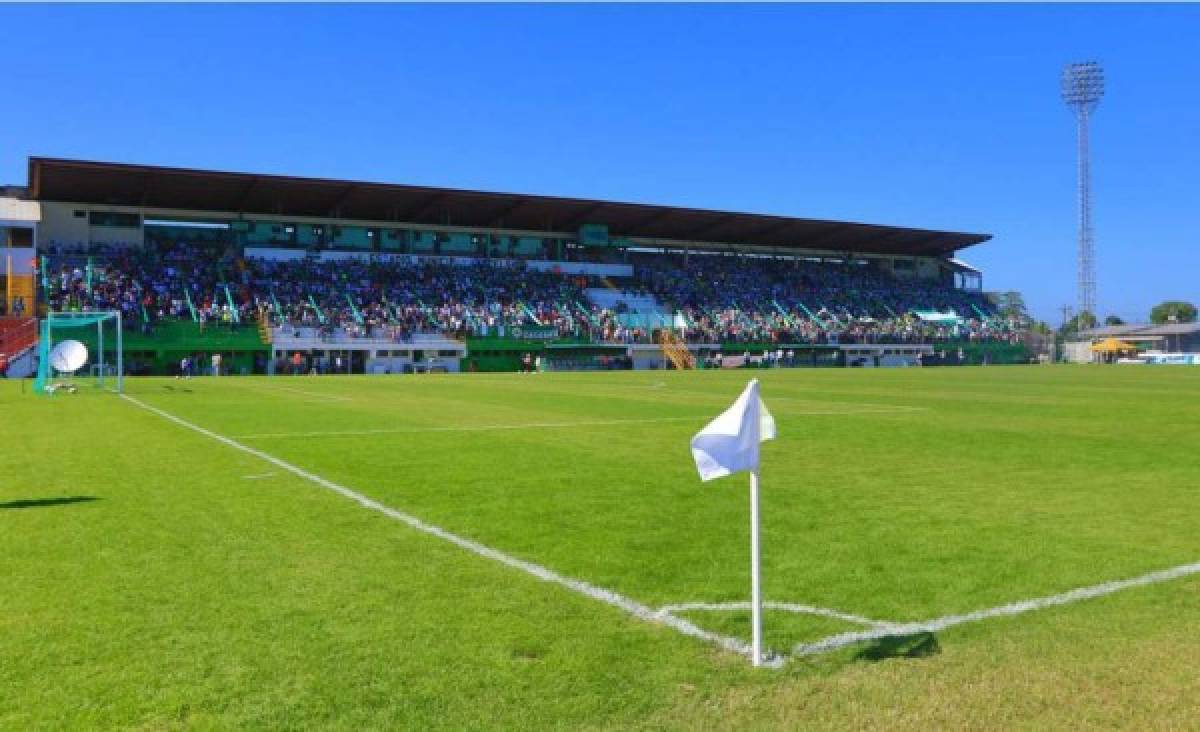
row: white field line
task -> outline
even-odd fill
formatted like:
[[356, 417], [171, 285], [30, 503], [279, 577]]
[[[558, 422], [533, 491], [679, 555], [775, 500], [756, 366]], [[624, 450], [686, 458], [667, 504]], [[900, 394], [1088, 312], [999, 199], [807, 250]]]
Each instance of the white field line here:
[[1169, 581], [1200, 573], [1200, 561], [1154, 572], [1131, 578], [1106, 582], [1100, 584], [1078, 588], [1059, 594], [1029, 599], [965, 614], [949, 615], [931, 620], [888, 625], [870, 630], [836, 634], [814, 642], [795, 646], [791, 652], [798, 656], [827, 652], [852, 644], [886, 637], [938, 632], [957, 625], [999, 617], [1014, 616], [1048, 607], [1064, 605], [1104, 596], [1128, 589]]
[[[832, 609], [801, 604], [764, 601], [763, 609], [821, 616], [844, 621], [849, 623], [877, 628], [894, 627], [894, 623], [876, 620]], [[697, 602], [668, 605], [659, 608], [659, 612], [666, 615], [673, 615], [680, 612], [697, 611], [730, 611], [751, 609], [751, 602], [738, 602], [712, 603]]]
[[474, 425], [367, 429], [359, 430], [248, 434], [235, 436], [236, 439], [265, 439], [311, 437], [327, 437], [437, 432], [465, 432], [507, 430], [571, 428], [593, 426], [607, 426], [682, 421], [702, 422], [705, 417], [695, 416], [654, 418], [552, 422], [514, 424]]
[[255, 387], [248, 387], [253, 390], [259, 388], [282, 393], [296, 394], [308, 397], [316, 400], [339, 401], [352, 401], [351, 397], [309, 391], [292, 387], [269, 385], [259, 385]]
[[[777, 396], [771, 396], [770, 402], [786, 402], [815, 405], [820, 405], [824, 407], [836, 407], [843, 406], [851, 408], [857, 413], [857, 407], [866, 410], [877, 410], [883, 412], [898, 412], [902, 413], [931, 411], [932, 407], [924, 406], [901, 405], [865, 402], [834, 402], [825, 400], [809, 399], [799, 397]], [[806, 412], [798, 412], [802, 415]]]
[[[140, 408], [237, 450], [244, 452], [353, 501], [366, 508], [379, 512], [416, 530], [434, 536], [475, 554], [523, 572], [541, 580], [561, 586], [582, 595], [622, 610], [638, 619], [659, 623], [688, 636], [703, 640], [730, 651], [749, 657], [752, 651], [749, 645], [739, 639], [710, 632], [684, 619], [661, 614], [652, 608], [637, 602], [614, 591], [563, 575], [541, 565], [514, 557], [426, 522], [376, 501], [362, 494], [302, 469], [281, 459], [199, 426], [123, 393], [122, 398]], [[767, 664], [776, 667], [782, 665], [783, 658], [773, 657]]]
[[[522, 423], [514, 424], [466, 425], [398, 428], [382, 428], [354, 430], [262, 433], [235, 435], [233, 439], [276, 439], [322, 437], [342, 437], [387, 434], [454, 432], [473, 432], [532, 429], [552, 429], [658, 423], [688, 421], [701, 425], [711, 415], [671, 417]], [[874, 409], [796, 412], [792, 411], [779, 415], [784, 417], [799, 416], [847, 416], [900, 413], [923, 408], [906, 408], [902, 409]]]
[[261, 473], [263, 474], [247, 475], [243, 476], [243, 479], [250, 480], [260, 479], [272, 477], [277, 474], [273, 472]]

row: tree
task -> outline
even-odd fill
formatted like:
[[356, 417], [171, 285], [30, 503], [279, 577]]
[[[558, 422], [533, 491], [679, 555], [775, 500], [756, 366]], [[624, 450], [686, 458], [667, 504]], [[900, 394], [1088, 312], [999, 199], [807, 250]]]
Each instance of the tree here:
[[1017, 291], [1008, 291], [1000, 293], [993, 293], [990, 297], [996, 305], [1000, 315], [1007, 319], [1015, 319], [1022, 322], [1029, 320], [1027, 307], [1022, 294]]
[[1195, 322], [1197, 318], [1197, 309], [1194, 304], [1183, 301], [1165, 301], [1153, 307], [1150, 313], [1150, 321], [1155, 324], [1163, 324], [1171, 322], [1174, 315], [1174, 322], [1185, 323]]
[[1106, 317], [1104, 322], [1106, 326], [1117, 326], [1124, 325], [1125, 321], [1118, 316], [1114, 315], [1110, 315]]
[[1063, 337], [1071, 337], [1083, 330], [1087, 330], [1096, 327], [1098, 321], [1094, 315], [1085, 311], [1073, 317], [1069, 320], [1065, 322], [1059, 332]]

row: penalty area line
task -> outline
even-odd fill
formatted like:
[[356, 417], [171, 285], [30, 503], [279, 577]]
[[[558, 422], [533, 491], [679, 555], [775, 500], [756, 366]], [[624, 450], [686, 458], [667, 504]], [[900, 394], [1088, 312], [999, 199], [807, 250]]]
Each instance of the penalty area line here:
[[1112, 594], [1125, 590], [1174, 580], [1200, 573], [1200, 561], [1153, 572], [1131, 578], [1111, 581], [1078, 588], [1057, 594], [1029, 599], [963, 614], [948, 615], [930, 620], [886, 625], [869, 630], [841, 633], [810, 643], [793, 646], [792, 653], [797, 656], [811, 655], [828, 652], [853, 644], [889, 637], [938, 632], [959, 625], [993, 618], [1014, 616], [1050, 607], [1066, 605]]
[[[544, 566], [518, 558], [446, 530], [374, 500], [358, 492], [303, 469], [279, 458], [241, 443], [183, 419], [122, 393], [121, 398], [142, 409], [234, 449], [251, 455], [303, 479], [351, 500], [368, 509], [378, 512], [421, 532], [446, 541], [472, 553], [525, 573], [545, 582], [555, 584], [589, 598], [619, 609], [636, 618], [668, 627], [684, 635], [708, 642], [726, 650], [748, 657], [753, 654], [750, 645], [736, 638], [710, 632], [684, 619], [661, 613], [650, 607], [611, 590], [560, 574]], [[773, 657], [766, 664], [776, 668], [782, 665], [783, 658]]]

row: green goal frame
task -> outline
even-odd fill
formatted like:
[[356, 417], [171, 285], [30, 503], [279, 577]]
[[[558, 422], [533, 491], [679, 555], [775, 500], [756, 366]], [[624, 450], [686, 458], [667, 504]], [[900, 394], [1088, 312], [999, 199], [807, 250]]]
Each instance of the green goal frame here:
[[[70, 338], [70, 331], [95, 326], [95, 337], [85, 366], [91, 371], [97, 388], [109, 388], [117, 393], [123, 393], [124, 377], [122, 314], [115, 311], [76, 312], [48, 312], [42, 321], [38, 353], [38, 368], [33, 393], [44, 394], [53, 393], [48, 388], [58, 375], [50, 365], [50, 354], [57, 339]], [[115, 331], [110, 334], [106, 345], [106, 326], [113, 326]], [[110, 372], [112, 385], [108, 386]]]

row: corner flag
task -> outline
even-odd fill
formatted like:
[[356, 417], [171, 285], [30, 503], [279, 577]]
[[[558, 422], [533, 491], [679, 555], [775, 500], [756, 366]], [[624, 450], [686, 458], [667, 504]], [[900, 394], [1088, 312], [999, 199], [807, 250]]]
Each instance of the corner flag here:
[[744, 471], [750, 471], [752, 622], [752, 664], [760, 667], [762, 660], [762, 610], [760, 571], [759, 510], [759, 447], [761, 442], [776, 438], [775, 421], [761, 400], [757, 379], [752, 379], [732, 406], [703, 428], [691, 441], [691, 450], [702, 482]]
[[774, 419], [761, 400], [757, 379], [751, 381], [733, 405], [703, 428], [691, 441], [691, 450], [702, 481], [707, 481], [742, 471], [757, 471], [759, 460], [759, 443], [777, 437]]

